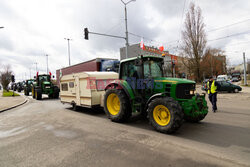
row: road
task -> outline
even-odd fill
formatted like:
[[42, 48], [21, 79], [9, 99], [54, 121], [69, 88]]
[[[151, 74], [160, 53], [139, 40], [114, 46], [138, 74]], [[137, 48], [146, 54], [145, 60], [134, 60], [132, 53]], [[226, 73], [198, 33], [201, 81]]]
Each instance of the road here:
[[59, 100], [55, 100], [45, 99], [41, 101], [37, 101], [30, 98], [28, 103], [15, 109], [4, 112], [0, 114], [0, 166], [68, 166], [89, 166], [94, 167], [103, 166], [115, 167], [142, 166], [142, 167], [153, 166], [161, 167], [172, 166], [250, 166], [250, 88], [244, 88], [243, 92], [236, 94], [223, 93], [218, 95], [218, 108], [220, 110], [216, 113], [211, 113], [211, 105], [209, 104], [210, 112], [202, 122], [197, 124], [185, 123], [178, 132], [172, 135], [161, 134], [157, 132], [150, 126], [146, 120], [133, 121], [123, 124], [114, 123], [107, 119], [104, 112], [85, 109], [77, 112], [71, 110], [71, 106], [61, 104]]

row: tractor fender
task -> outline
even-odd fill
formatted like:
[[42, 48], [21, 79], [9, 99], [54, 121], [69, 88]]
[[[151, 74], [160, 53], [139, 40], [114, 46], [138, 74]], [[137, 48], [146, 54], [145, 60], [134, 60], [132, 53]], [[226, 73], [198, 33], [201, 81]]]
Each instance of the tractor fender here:
[[114, 81], [112, 82], [107, 85], [106, 86], [104, 90], [106, 91], [108, 89], [112, 88], [124, 90], [124, 91], [131, 102], [132, 99], [133, 101], [135, 97], [134, 94], [134, 93], [130, 85], [125, 81], [121, 81], [117, 80], [119, 81]]
[[163, 97], [167, 97], [163, 95], [167, 93], [162, 92], [164, 93], [157, 93], [151, 96], [147, 101], [145, 107], [145, 109], [147, 109], [150, 102], [154, 99], [160, 97], [160, 98]]

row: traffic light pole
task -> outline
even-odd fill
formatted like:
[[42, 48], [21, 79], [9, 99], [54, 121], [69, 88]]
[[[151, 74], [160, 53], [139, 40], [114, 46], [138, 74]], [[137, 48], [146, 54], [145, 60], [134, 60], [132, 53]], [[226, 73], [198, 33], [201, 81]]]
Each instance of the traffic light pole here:
[[118, 36], [106, 34], [93, 32], [88, 32], [89, 34], [93, 34], [98, 35], [112, 37], [117, 38], [121, 38], [126, 40], [126, 37]]

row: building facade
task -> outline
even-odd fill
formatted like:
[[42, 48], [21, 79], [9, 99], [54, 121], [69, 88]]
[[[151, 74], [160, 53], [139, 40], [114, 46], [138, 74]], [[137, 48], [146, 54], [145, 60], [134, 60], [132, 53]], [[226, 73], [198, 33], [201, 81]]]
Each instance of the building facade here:
[[[149, 55], [159, 57], [163, 57], [164, 59], [164, 65], [163, 67], [164, 75], [169, 77], [176, 76], [177, 70], [178, 61], [178, 57], [169, 53], [168, 51], [161, 51], [160, 49], [153, 47], [148, 46], [144, 46], [142, 49], [140, 46], [140, 44], [133, 44], [135, 45], [130, 45], [128, 48], [128, 56], [127, 58], [137, 57], [141, 55]], [[120, 60], [126, 59], [126, 47], [122, 47], [124, 48], [120, 48]]]

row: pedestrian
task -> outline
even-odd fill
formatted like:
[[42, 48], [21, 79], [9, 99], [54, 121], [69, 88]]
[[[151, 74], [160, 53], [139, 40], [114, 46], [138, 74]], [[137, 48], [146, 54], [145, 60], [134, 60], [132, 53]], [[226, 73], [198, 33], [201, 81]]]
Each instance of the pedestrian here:
[[216, 112], [217, 108], [217, 94], [218, 88], [221, 86], [217, 83], [219, 82], [216, 82], [212, 76], [209, 79], [208, 83], [207, 81], [207, 88], [209, 99], [212, 105], [212, 109], [214, 113]]

